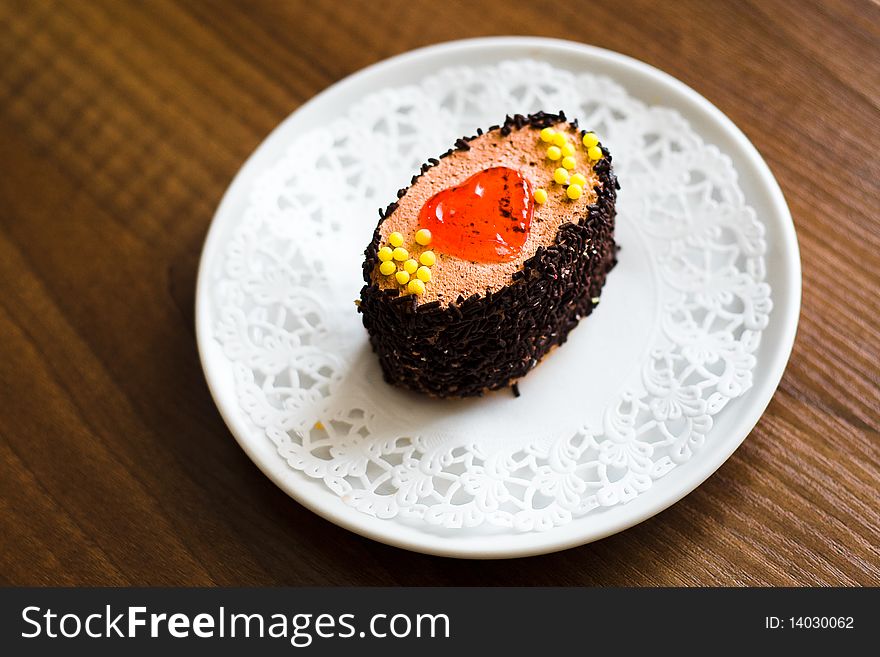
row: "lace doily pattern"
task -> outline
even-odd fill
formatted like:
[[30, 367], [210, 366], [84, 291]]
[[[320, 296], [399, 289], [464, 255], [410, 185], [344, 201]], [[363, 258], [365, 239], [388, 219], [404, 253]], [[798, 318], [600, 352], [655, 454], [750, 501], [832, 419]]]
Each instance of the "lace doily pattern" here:
[[[322, 127], [299, 136], [280, 160], [263, 172], [253, 187], [248, 208], [227, 243], [212, 287], [216, 338], [231, 364], [239, 404], [255, 430], [263, 433], [290, 467], [324, 483], [344, 503], [377, 517], [450, 529], [479, 526], [489, 531], [543, 531], [644, 495], [656, 480], [697, 455], [712, 435], [713, 417], [751, 387], [756, 351], [773, 305], [765, 276], [763, 226], [746, 204], [730, 159], [702, 140], [676, 111], [644, 105], [608, 78], [566, 72], [529, 59], [489, 67], [445, 69], [416, 85], [374, 92]], [[621, 185], [617, 220], [634, 228], [647, 248], [656, 275], [659, 300], [649, 351], [607, 408], [562, 434], [506, 443], [463, 432], [433, 431], [431, 423], [399, 411], [409, 399], [383, 385], [352, 302], [359, 290], [362, 251], [375, 226], [375, 209], [386, 204], [425, 159], [445, 150], [455, 139], [510, 113], [561, 109], [601, 136], [611, 149]]]

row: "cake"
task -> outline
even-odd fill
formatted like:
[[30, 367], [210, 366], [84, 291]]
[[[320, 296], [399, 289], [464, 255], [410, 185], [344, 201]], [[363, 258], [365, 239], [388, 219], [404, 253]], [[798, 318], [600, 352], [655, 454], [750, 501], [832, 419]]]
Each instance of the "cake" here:
[[564, 343], [570, 331], [597, 306], [607, 275], [616, 263], [614, 232], [617, 181], [612, 169], [611, 155], [594, 134], [581, 129], [562, 112], [507, 116], [504, 123], [458, 140], [448, 152], [429, 160], [383, 212], [365, 253], [364, 278], [358, 308], [387, 383], [435, 397], [470, 397], [510, 386], [518, 396], [517, 380], [532, 370], [551, 349]]

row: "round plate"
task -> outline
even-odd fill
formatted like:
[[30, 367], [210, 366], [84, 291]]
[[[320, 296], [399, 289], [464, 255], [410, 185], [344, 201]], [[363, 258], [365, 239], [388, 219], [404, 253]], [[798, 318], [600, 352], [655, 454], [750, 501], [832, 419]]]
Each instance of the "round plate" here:
[[[505, 37], [458, 41], [417, 50], [368, 67], [325, 90], [287, 118], [260, 146], [246, 162], [227, 191], [215, 215], [202, 255], [197, 286], [196, 327], [200, 356], [211, 392], [226, 423], [246, 453], [274, 483], [303, 505], [336, 524], [373, 539], [407, 549], [446, 556], [477, 558], [505, 558], [541, 554], [580, 545], [628, 528], [670, 506], [698, 486], [726, 460], [754, 427], [775, 391], [791, 351], [799, 315], [801, 280], [797, 241], [791, 217], [779, 187], [761, 156], [738, 128], [714, 106], [687, 86], [657, 69], [617, 53], [570, 42], [538, 38]], [[378, 88], [413, 84], [441, 69], [452, 66], [483, 66], [526, 57], [565, 70], [606, 76], [648, 105], [661, 105], [679, 112], [706, 143], [714, 144], [733, 161], [740, 188], [766, 229], [766, 279], [773, 291], [773, 312], [757, 349], [752, 388], [716, 415], [711, 438], [697, 455], [654, 483], [649, 491], [628, 501], [543, 532], [470, 533], [466, 531], [427, 531], [417, 524], [384, 520], [347, 505], [325, 485], [291, 468], [264, 432], [255, 430], [241, 409], [233, 382], [232, 365], [215, 338], [210, 273], [243, 215], [250, 190], [258, 176], [278, 160], [297, 135], [320, 126]]]

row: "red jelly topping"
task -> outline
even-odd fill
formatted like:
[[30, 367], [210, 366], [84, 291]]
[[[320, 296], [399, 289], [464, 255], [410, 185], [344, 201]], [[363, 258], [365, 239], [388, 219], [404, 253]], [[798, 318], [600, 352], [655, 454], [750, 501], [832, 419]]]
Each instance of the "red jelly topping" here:
[[432, 249], [467, 260], [482, 262], [506, 262], [517, 257], [529, 233], [534, 207], [530, 182], [518, 171], [507, 167], [492, 167], [475, 174], [459, 185], [439, 192], [426, 202], [420, 211], [420, 226], [429, 229], [432, 235]]

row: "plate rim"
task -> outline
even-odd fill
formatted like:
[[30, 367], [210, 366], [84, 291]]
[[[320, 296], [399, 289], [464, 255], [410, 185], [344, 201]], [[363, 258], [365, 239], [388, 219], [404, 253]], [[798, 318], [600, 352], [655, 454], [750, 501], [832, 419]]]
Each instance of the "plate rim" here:
[[[596, 541], [629, 528], [669, 508], [697, 488], [723, 465], [751, 432], [764, 413], [778, 387], [793, 348], [801, 306], [801, 259], [793, 220], [780, 186], [757, 149], [733, 121], [703, 96], [673, 76], [632, 57], [587, 44], [544, 37], [501, 36], [456, 40], [426, 46], [388, 58], [359, 70], [327, 87], [286, 116], [259, 144], [232, 178], [211, 220], [200, 256], [196, 282], [195, 331], [199, 358], [212, 399], [231, 433], [245, 453], [276, 486], [308, 509], [340, 527], [379, 542], [417, 552], [448, 557], [485, 559], [526, 557], [560, 551]], [[631, 502], [605, 511], [599, 530], [590, 533], [578, 532], [577, 520], [545, 532], [497, 534], [479, 539], [443, 536], [370, 516], [347, 506], [328, 491], [319, 491], [314, 481], [293, 470], [271, 449], [276, 462], [270, 462], [259, 452], [266, 447], [253, 444], [240, 412], [229, 408], [216, 377], [224, 375], [209, 353], [215, 346], [211, 322], [209, 261], [216, 251], [223, 217], [247, 177], [251, 176], [276, 135], [297, 117], [314, 110], [324, 99], [365, 78], [380, 75], [386, 70], [456, 51], [469, 51], [473, 54], [507, 48], [535, 49], [582, 57], [597, 58], [648, 77], [672, 89], [707, 116], [731, 140], [758, 175], [755, 183], [763, 186], [778, 230], [785, 257], [783, 293], [774, 285], [774, 315], [778, 318], [780, 335], [777, 347], [764, 367], [768, 373], [746, 394], [751, 404], [735, 426], [737, 438], [727, 440], [725, 449], [714, 450], [677, 478], [675, 488], [660, 495], [641, 495]], [[494, 545], [501, 537], [509, 539], [510, 545]], [[540, 54], [525, 52], [523, 56], [541, 60]], [[667, 480], [666, 476], [655, 484], [654, 492]], [[787, 302], [784, 309], [778, 303], [780, 295]], [[328, 496], [335, 504], [324, 503]]]

